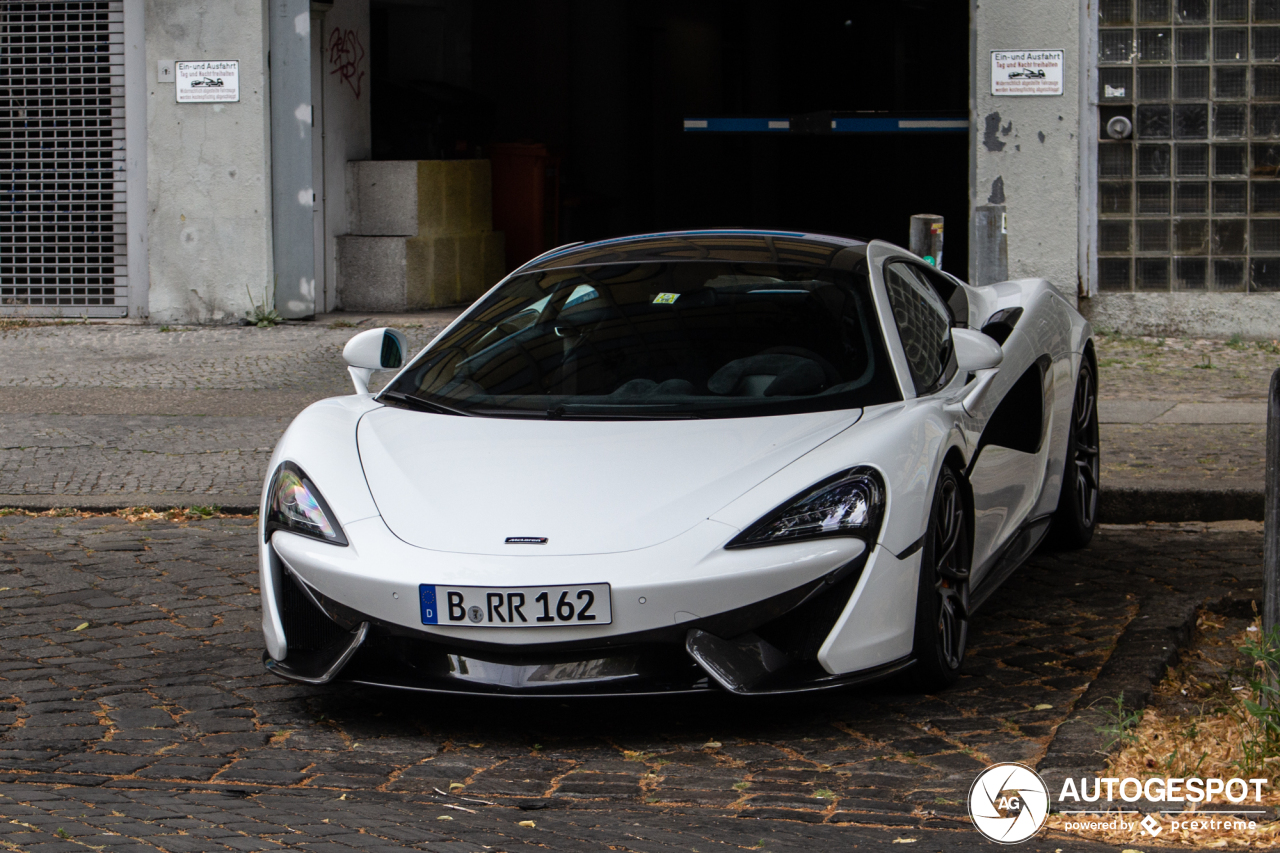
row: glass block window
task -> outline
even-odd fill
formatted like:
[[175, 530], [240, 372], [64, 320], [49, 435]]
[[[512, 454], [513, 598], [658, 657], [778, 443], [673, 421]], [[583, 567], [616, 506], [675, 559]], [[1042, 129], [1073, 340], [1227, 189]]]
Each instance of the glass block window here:
[[0, 315], [122, 317], [127, 314], [123, 0], [3, 0], [0, 4]]
[[[1280, 0], [1100, 0], [1098, 76], [1102, 136], [1097, 145], [1098, 286], [1101, 291], [1280, 291]], [[1130, 137], [1116, 140], [1106, 134], [1107, 123], [1118, 116], [1130, 121]]]

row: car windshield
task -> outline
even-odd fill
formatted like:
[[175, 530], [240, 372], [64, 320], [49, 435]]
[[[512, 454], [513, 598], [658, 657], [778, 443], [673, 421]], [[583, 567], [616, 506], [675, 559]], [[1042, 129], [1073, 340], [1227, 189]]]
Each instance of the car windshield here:
[[381, 395], [384, 401], [459, 415], [645, 419], [757, 416], [861, 407], [900, 399], [875, 315], [863, 262], [862, 272], [800, 266], [704, 261], [630, 263], [551, 269], [515, 276], [470, 309], [450, 331], [432, 343]]

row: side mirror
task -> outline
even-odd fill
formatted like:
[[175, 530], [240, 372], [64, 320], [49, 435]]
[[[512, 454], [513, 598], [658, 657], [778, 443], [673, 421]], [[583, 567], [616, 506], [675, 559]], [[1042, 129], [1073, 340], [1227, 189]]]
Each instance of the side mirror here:
[[997, 367], [1003, 361], [1003, 350], [997, 342], [986, 334], [967, 329], [955, 328], [951, 332], [956, 355], [958, 371], [965, 373], [974, 372]]
[[348, 341], [342, 352], [357, 394], [367, 394], [369, 381], [375, 371], [399, 369], [405, 362], [408, 351], [407, 339], [401, 332], [390, 328], [376, 328], [359, 333]]

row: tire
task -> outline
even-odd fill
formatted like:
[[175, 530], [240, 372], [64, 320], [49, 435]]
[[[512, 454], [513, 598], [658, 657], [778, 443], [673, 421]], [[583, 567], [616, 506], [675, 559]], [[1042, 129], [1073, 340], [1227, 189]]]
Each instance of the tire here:
[[1086, 355], [1082, 363], [1076, 384], [1069, 430], [1061, 491], [1057, 509], [1052, 517], [1048, 540], [1051, 547], [1063, 550], [1080, 549], [1089, 544], [1096, 528], [1100, 487], [1100, 455], [1096, 376], [1090, 360]]
[[916, 662], [912, 679], [916, 688], [929, 692], [950, 686], [958, 679], [967, 645], [971, 563], [972, 553], [965, 495], [959, 476], [951, 466], [945, 464], [940, 472], [931, 507], [922, 553], [914, 635], [913, 656]]

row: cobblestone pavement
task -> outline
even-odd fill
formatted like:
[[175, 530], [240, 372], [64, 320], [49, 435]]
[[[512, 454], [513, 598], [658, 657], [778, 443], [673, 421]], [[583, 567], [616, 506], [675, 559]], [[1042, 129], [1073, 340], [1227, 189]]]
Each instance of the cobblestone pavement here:
[[[1013, 760], [1073, 771], [1100, 764], [1080, 702], [1089, 690], [1146, 690], [1176, 651], [1167, 616], [1209, 602], [1242, 602], [1259, 591], [1261, 542], [1259, 524], [1104, 528], [1085, 552], [1037, 556], [975, 618], [966, 673], [953, 689], [925, 698], [887, 686], [756, 703], [713, 697], [625, 702], [462, 700], [336, 687], [317, 689], [281, 682], [262, 673], [256, 596], [255, 529], [252, 519], [129, 523], [114, 516], [67, 517], [0, 516], [0, 817], [0, 850], [40, 851], [378, 850], [727, 850], [897, 849], [906, 838], [929, 850], [988, 849], [964, 816], [963, 799], [976, 772], [992, 761]], [[1106, 849], [1061, 836], [1025, 845], [1029, 851]]]
[[192, 503], [254, 507], [271, 452], [291, 417], [207, 417], [0, 415], [0, 495], [21, 495], [31, 498], [64, 497], [72, 504], [124, 506], [147, 503], [157, 495], [177, 495]]
[[[242, 508], [254, 506], [271, 448], [291, 416], [315, 399], [351, 392], [340, 350], [353, 333], [384, 320], [352, 317], [360, 326], [325, 321], [272, 328], [185, 327], [166, 332], [154, 326], [66, 325], [0, 330], [0, 505], [43, 505], [214, 504]], [[1099, 336], [1104, 421], [1102, 429], [1104, 490], [1159, 488], [1261, 491], [1264, 425], [1257, 419], [1271, 372], [1280, 362], [1275, 347], [1250, 343]], [[451, 311], [387, 320], [405, 331], [414, 347], [423, 345], [455, 315]], [[1206, 423], [1236, 410], [1243, 406], [1236, 422]]]

